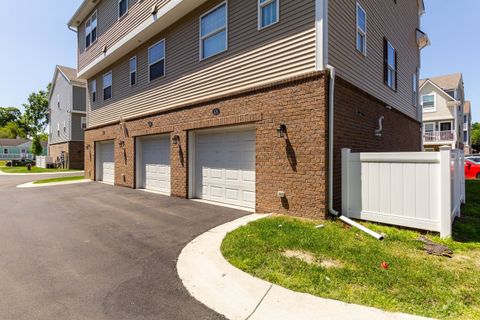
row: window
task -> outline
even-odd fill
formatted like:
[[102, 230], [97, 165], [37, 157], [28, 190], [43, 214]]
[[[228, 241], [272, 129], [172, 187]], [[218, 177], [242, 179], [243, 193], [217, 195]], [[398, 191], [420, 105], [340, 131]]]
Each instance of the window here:
[[60, 136], [60, 123], [57, 123], [57, 136]]
[[92, 100], [94, 102], [96, 102], [97, 87], [96, 80], [92, 80], [91, 84], [91, 88]]
[[427, 95], [423, 95], [422, 98], [422, 105], [424, 110], [435, 109], [435, 96], [434, 94], [431, 94]]
[[466, 120], [468, 120], [468, 116], [466, 115], [464, 115], [464, 122], [466, 125], [468, 121]]
[[165, 41], [163, 40], [149, 48], [148, 52], [149, 72], [149, 80], [152, 81], [156, 79], [165, 75]]
[[6, 147], [4, 150], [4, 154], [8, 154], [9, 152], [9, 151]]
[[468, 143], [468, 132], [466, 131], [464, 131], [464, 142], [467, 143]]
[[455, 90], [447, 90], [446, 93], [453, 98], [456, 99], [456, 97]]
[[134, 57], [130, 59], [130, 86], [134, 86], [137, 82], [137, 59], [138, 58]]
[[366, 19], [367, 19], [365, 10], [364, 10], [361, 6], [357, 1], [357, 26], [356, 45], [356, 49], [364, 55], [366, 55], [366, 39], [367, 27], [367, 23]]
[[60, 109], [60, 95], [57, 95], [57, 108]]
[[259, 23], [258, 28], [261, 29], [265, 28], [278, 22], [279, 20], [279, 0], [258, 0], [259, 18]]
[[435, 123], [424, 123], [424, 131], [427, 132], [435, 132]]
[[66, 121], [64, 121], [63, 127], [63, 131], [66, 132]]
[[112, 96], [112, 73], [111, 71], [109, 72], [103, 76], [103, 96], [104, 100], [107, 100], [111, 98]]
[[118, 16], [120, 19], [123, 15], [127, 13], [128, 9], [128, 0], [119, 0], [118, 3]]
[[227, 50], [227, 7], [226, 3], [223, 3], [202, 16], [200, 19], [200, 59], [205, 59]]
[[85, 28], [85, 32], [86, 48], [87, 48], [96, 41], [97, 37], [97, 12], [95, 11], [86, 22]]
[[87, 127], [86, 117], [81, 117], [81, 129], [86, 129]]
[[397, 54], [396, 50], [388, 40], [384, 37], [384, 81], [387, 86], [396, 91], [397, 89]]
[[417, 107], [418, 103], [418, 87], [417, 72], [415, 72], [412, 77], [412, 83], [413, 89], [412, 87], [413, 96], [413, 100], [412, 102], [414, 107]]

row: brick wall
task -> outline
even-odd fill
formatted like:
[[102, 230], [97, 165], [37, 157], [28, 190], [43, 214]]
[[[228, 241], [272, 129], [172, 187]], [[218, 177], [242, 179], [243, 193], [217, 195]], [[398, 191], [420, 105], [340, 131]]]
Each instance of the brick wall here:
[[[390, 152], [413, 151], [421, 151], [421, 140], [420, 123], [394, 109], [388, 109], [385, 104], [338, 77], [335, 89], [335, 119], [334, 128], [335, 132], [334, 171], [334, 206], [336, 210], [341, 210], [341, 148], [350, 148], [354, 152]], [[384, 116], [382, 137], [376, 137], [375, 132], [379, 125], [378, 121], [381, 116]]]
[[[86, 134], [85, 173], [87, 178], [95, 179], [95, 141], [115, 139], [115, 185], [131, 188], [135, 187], [135, 137], [146, 135], [159, 134], [180, 135], [180, 144], [171, 146], [171, 189], [172, 195], [184, 198], [188, 196], [188, 131], [197, 129], [251, 123], [256, 123], [256, 212], [268, 212], [283, 213], [305, 217], [324, 218], [326, 214], [326, 163], [327, 155], [326, 140], [327, 116], [326, 109], [326, 79], [324, 74], [316, 73], [305, 77], [287, 81], [241, 94], [187, 107], [164, 113], [109, 126], [87, 130]], [[277, 138], [276, 129], [283, 122], [287, 127], [288, 139]], [[277, 198], [277, 191], [285, 191], [286, 199]], [[212, 113], [213, 108], [220, 108], [220, 115], [215, 117]]]
[[62, 152], [66, 152], [68, 159], [67, 165], [68, 169], [80, 169], [80, 170], [84, 168], [84, 142], [76, 141], [69, 142], [61, 143], [57, 144], [49, 145], [49, 155], [55, 163], [60, 157]]

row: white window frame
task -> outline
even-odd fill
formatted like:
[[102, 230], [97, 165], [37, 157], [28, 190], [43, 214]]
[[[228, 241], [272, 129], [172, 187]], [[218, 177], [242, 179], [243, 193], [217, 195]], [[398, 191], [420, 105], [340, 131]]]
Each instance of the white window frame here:
[[[387, 57], [387, 77], [386, 82], [387, 86], [393, 90], [397, 90], [398, 86], [397, 79], [398, 79], [397, 74], [398, 70], [397, 59], [396, 54], [397, 56], [397, 50], [389, 40], [387, 40], [387, 53], [386, 51]], [[390, 48], [392, 48], [394, 53], [394, 65], [392, 66], [389, 61], [389, 54]], [[391, 86], [388, 82], [388, 72], [392, 72], [392, 81]]]
[[[118, 15], [118, 17], [119, 21], [122, 17], [126, 16], [129, 11], [129, 0], [118, 0], [118, 11], [117, 9]], [[120, 15], [120, 5], [121, 1], [126, 1], [126, 10], [124, 14], [122, 15]]]
[[[138, 63], [137, 56], [133, 56], [129, 61], [129, 79], [130, 87], [135, 86], [137, 85], [138, 81]], [[132, 71], [131, 66], [132, 60], [135, 60], [135, 67], [134, 71]], [[135, 82], [133, 85], [132, 82], [132, 73], [135, 73]], [[150, 67], [149, 65], [149, 69], [150, 71]]]
[[[102, 76], [102, 89], [103, 101], [109, 100], [113, 98], [113, 75], [112, 71], [110, 71], [106, 73]], [[105, 89], [109, 87], [105, 87], [105, 77], [110, 74], [111, 78], [111, 86], [110, 84], [111, 90], [111, 96], [107, 99], [105, 99]]]
[[412, 83], [413, 105], [416, 109], [418, 106], [418, 99], [419, 95], [418, 90], [419, 89], [418, 82], [418, 72], [414, 72], [412, 76]]
[[[280, 19], [280, 0], [267, 0], [263, 3], [261, 3], [261, 0], [257, 0], [258, 6], [258, 29], [259, 31], [267, 28], [279, 23]], [[263, 16], [262, 15], [262, 8], [269, 5], [274, 2], [276, 2], [276, 17], [277, 17], [276, 21], [268, 25], [262, 27], [262, 20]]]
[[[422, 111], [425, 112], [436, 112], [436, 106], [437, 98], [435, 93], [433, 92], [431, 93], [422, 95], [421, 97], [421, 101]], [[424, 97], [426, 96], [430, 96], [433, 95], [434, 97], [434, 106], [432, 107], [424, 108], [423, 104], [424, 102]]]
[[[367, 56], [367, 28], [368, 30], [367, 23], [367, 14], [363, 7], [361, 6], [359, 2], [357, 2], [356, 5], [356, 40], [355, 44], [356, 50], [362, 54], [362, 55]], [[359, 9], [362, 10], [365, 16], [365, 30], [361, 30], [359, 23], [359, 15], [358, 13]], [[364, 50], [363, 52], [358, 49], [358, 38], [359, 34], [363, 35], [364, 39]]]
[[[85, 24], [85, 36], [84, 34], [85, 42], [85, 48], [87, 49], [89, 48], [97, 41], [98, 37], [98, 19], [97, 10], [95, 10], [89, 17], [86, 21]], [[96, 23], [95, 28], [97, 29], [95, 41], [92, 41], [92, 17], [94, 16], [97, 18], [95, 19]], [[86, 41], [87, 35], [90, 35], [90, 43], [87, 47]], [[87, 22], [89, 25], [89, 30], [87, 33]]]
[[424, 130], [426, 129], [426, 125], [431, 125], [429, 124], [433, 125], [433, 131], [430, 131], [434, 133], [437, 131], [436, 128], [436, 123], [434, 122], [424, 122], [424, 127], [423, 129], [425, 134], [428, 131]]
[[88, 119], [84, 116], [82, 117], [81, 118], [81, 129], [86, 129], [87, 127], [87, 120], [85, 119]]
[[[228, 3], [229, 2], [225, 1], [212, 8], [200, 16], [199, 21], [199, 41], [200, 45], [199, 60], [201, 61], [206, 60], [222, 53], [228, 51], [229, 44], [228, 37], [228, 24], [229, 20], [228, 11]], [[225, 22], [225, 26], [216, 30], [215, 30], [208, 34], [202, 37], [202, 19], [223, 5], [225, 5], [225, 9], [226, 11], [225, 16], [226, 20]], [[225, 30], [226, 44], [225, 49], [214, 54], [208, 57], [203, 58], [203, 41], [223, 31]]]
[[97, 83], [96, 79], [95, 79], [91, 81], [91, 88], [92, 102], [96, 102], [98, 97], [97, 92]]
[[[148, 64], [148, 79], [149, 83], [156, 80], [160, 79], [166, 76], [166, 43], [165, 39], [162, 39], [154, 44], [148, 48], [147, 54]], [[155, 61], [152, 63], [150, 63], [150, 49], [163, 42], [164, 48], [164, 52], [163, 59], [159, 59]], [[162, 60], [164, 61], [164, 73], [162, 76], [155, 79], [151, 80], [150, 75], [150, 67], [158, 62]]]

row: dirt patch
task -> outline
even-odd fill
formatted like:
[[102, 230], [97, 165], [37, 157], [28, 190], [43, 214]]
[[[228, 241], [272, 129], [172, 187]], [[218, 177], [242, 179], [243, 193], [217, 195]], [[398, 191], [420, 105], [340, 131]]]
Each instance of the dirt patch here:
[[328, 269], [331, 268], [342, 268], [343, 264], [340, 261], [332, 259], [317, 258], [312, 254], [308, 252], [295, 250], [286, 250], [281, 254], [288, 258], [293, 258], [298, 259], [306, 263]]

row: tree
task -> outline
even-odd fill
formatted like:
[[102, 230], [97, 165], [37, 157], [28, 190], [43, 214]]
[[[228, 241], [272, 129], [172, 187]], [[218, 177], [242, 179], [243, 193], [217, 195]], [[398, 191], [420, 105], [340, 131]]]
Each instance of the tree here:
[[471, 134], [471, 143], [473, 148], [478, 150], [480, 147], [480, 123], [477, 122], [472, 125]]
[[25, 130], [19, 126], [20, 125], [16, 122], [8, 122], [4, 127], [0, 127], [0, 138], [7, 139], [14, 139], [18, 137], [21, 138], [27, 138], [27, 136]]
[[14, 107], [0, 107], [0, 127], [4, 127], [9, 123], [18, 121], [21, 115], [21, 113], [19, 109]]
[[35, 155], [38, 156], [42, 154], [43, 150], [42, 145], [41, 145], [39, 136], [34, 136], [32, 143], [32, 144], [30, 152]]
[[44, 132], [49, 120], [48, 113], [49, 115], [49, 103], [48, 98], [51, 85], [49, 84], [46, 91], [42, 90], [36, 93], [35, 92], [29, 95], [27, 103], [23, 105], [25, 112], [21, 120], [26, 130], [28, 135], [35, 137], [39, 134]]

